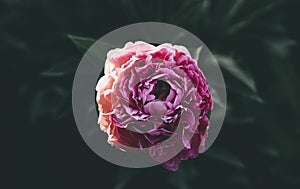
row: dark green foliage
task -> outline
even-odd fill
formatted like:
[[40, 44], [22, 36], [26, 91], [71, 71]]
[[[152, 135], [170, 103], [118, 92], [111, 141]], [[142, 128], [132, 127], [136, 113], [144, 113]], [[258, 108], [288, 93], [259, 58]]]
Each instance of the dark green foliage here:
[[[300, 14], [299, 1], [283, 0], [159, 0], [150, 1], [130, 0], [85, 1], [81, 0], [66, 1], [42, 0], [1, 0], [0, 5], [0, 45], [2, 60], [4, 106], [2, 115], [3, 127], [13, 130], [5, 133], [8, 137], [2, 145], [6, 164], [4, 171], [11, 179], [5, 179], [10, 186], [22, 186], [26, 188], [112, 188], [116, 189], [139, 188], [176, 188], [180, 189], [211, 188], [300, 188], [300, 112], [299, 65], [298, 60], [300, 36], [299, 22]], [[110, 164], [93, 153], [84, 143], [77, 130], [72, 113], [71, 98], [71, 91], [74, 73], [83, 54], [93, 41], [112, 30], [125, 25], [145, 21], [159, 21], [177, 25], [190, 31], [199, 37], [214, 53], [223, 71], [227, 87], [228, 102], [225, 123], [217, 139], [211, 148], [197, 158], [182, 162], [177, 172], [169, 172], [158, 166], [144, 169], [127, 169]], [[7, 112], [14, 116], [4, 116]], [[11, 144], [10, 149], [5, 144]]]

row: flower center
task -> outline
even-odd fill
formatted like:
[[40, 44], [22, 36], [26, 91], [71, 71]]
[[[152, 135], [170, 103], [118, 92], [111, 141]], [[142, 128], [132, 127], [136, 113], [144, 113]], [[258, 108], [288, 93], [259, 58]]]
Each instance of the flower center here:
[[161, 80], [157, 80], [155, 87], [154, 87], [152, 92], [150, 93], [154, 95], [155, 95], [155, 99], [163, 101], [165, 101], [170, 92], [171, 86], [166, 82]]
[[167, 98], [170, 93], [171, 87], [168, 83], [162, 80], [148, 78], [142, 81], [135, 85], [134, 89], [135, 93], [131, 92], [131, 100], [132, 98], [130, 105], [131, 108], [137, 110], [136, 116], [144, 118], [140, 119], [145, 121], [148, 120], [150, 115], [155, 117], [160, 116], [158, 117], [164, 116], [168, 109], [165, 102]]

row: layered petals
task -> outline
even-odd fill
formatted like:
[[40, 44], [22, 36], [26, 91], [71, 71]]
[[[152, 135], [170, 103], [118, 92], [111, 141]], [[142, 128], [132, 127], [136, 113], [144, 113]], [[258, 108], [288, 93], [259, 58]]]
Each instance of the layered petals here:
[[[117, 148], [121, 145], [140, 149], [149, 148], [149, 156], [156, 161], [161, 162], [165, 168], [175, 171], [178, 167], [181, 160], [186, 160], [189, 158], [195, 158], [204, 149], [209, 125], [209, 121], [207, 114], [213, 107], [211, 95], [205, 78], [202, 72], [198, 67], [196, 61], [192, 59], [187, 49], [182, 46], [167, 44], [156, 46], [141, 41], [133, 43], [129, 41], [123, 49], [115, 49], [108, 52], [105, 68], [105, 75], [98, 82], [96, 87], [97, 95], [96, 99], [99, 111], [99, 120], [100, 128], [109, 135], [108, 142]], [[183, 147], [179, 152], [174, 154], [171, 159], [167, 158], [169, 154], [175, 152], [179, 145]], [[165, 141], [172, 137], [171, 143]]]

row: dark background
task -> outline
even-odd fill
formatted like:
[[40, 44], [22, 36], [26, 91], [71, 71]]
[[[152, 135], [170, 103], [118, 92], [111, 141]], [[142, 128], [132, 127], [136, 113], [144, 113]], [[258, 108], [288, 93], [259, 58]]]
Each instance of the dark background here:
[[[299, 61], [298, 57], [300, 37], [299, 33], [300, 1], [282, 0], [156, 0], [149, 1], [131, 0], [10, 0], [0, 0], [0, 41], [1, 63], [1, 122], [2, 130], [1, 154], [3, 165], [0, 170], [3, 174], [1, 184], [6, 188], [110, 188], [114, 189], [149, 188], [176, 188], [180, 189], [203, 188], [300, 188], [300, 138]], [[72, 113], [71, 98], [71, 90], [74, 73], [83, 54], [66, 34], [95, 38], [98, 39], [103, 35], [124, 25], [146, 21], [155, 21], [174, 24], [188, 30], [198, 36], [218, 58], [224, 72], [228, 92], [228, 109], [225, 122], [219, 136], [212, 147], [208, 151], [197, 158], [182, 162], [177, 172], [170, 172], [159, 166], [145, 169], [132, 169], [119, 167], [105, 161], [92, 152], [84, 142], [77, 130]], [[255, 89], [250, 82], [255, 81]]]

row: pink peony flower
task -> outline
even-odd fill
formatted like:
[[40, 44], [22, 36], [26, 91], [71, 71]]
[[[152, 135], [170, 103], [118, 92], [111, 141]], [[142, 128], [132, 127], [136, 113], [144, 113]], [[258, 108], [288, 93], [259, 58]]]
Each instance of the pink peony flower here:
[[[168, 44], [163, 44], [158, 46], [154, 46], [144, 42], [139, 41], [134, 43], [128, 42], [123, 49], [115, 49], [108, 52], [104, 71], [105, 75], [100, 78], [96, 87], [97, 93], [96, 99], [98, 104], [99, 114], [99, 123], [102, 130], [108, 134], [108, 142], [118, 148], [131, 147], [140, 149], [149, 148], [149, 156], [156, 161], [162, 162], [162, 166], [173, 171], [177, 170], [180, 161], [190, 158], [195, 158], [204, 148], [205, 141], [209, 125], [207, 113], [212, 110], [212, 98], [205, 77], [185, 47]], [[175, 154], [171, 159], [167, 158], [168, 153], [175, 150], [179, 146], [183, 146], [179, 153]], [[170, 142], [163, 143], [172, 136], [177, 136]], [[163, 147], [154, 148], [160, 144], [164, 144]]]

